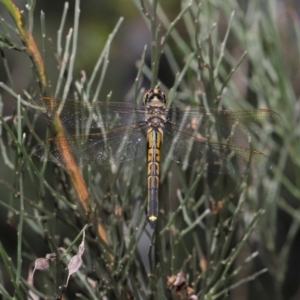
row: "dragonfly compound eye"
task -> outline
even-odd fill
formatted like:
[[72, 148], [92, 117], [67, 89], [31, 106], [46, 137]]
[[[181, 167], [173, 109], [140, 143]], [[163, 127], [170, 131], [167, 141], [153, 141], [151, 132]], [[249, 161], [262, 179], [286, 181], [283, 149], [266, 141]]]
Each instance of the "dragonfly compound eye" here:
[[161, 101], [165, 104], [167, 103], [167, 96], [165, 92], [161, 90], [160, 91], [160, 97]]
[[150, 89], [146, 92], [143, 101], [144, 99], [144, 104], [150, 103], [152, 100], [156, 98], [156, 99], [165, 104], [166, 104], [167, 100], [167, 97], [165, 92], [159, 88], [157, 87]]
[[143, 103], [144, 105], [147, 104], [152, 97], [153, 93], [153, 89], [150, 89], [146, 91], [143, 97]]

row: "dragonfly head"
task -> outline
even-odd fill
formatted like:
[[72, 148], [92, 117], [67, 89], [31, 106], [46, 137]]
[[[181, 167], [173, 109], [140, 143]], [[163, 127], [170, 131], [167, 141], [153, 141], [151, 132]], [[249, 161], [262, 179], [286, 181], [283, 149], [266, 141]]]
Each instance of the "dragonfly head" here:
[[167, 102], [167, 97], [165, 92], [159, 88], [157, 87], [153, 88], [152, 88], [145, 92], [143, 99], [144, 106], [145, 105], [149, 104], [152, 102], [156, 102], [158, 101], [165, 105]]

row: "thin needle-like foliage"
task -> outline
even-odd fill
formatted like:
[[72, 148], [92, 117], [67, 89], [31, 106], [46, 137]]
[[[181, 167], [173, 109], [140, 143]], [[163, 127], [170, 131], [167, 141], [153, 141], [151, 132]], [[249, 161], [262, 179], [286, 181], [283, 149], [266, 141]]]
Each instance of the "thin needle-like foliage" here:
[[[3, 299], [170, 299], [242, 299], [290, 299], [297, 296], [298, 286], [289, 289], [290, 275], [298, 265], [293, 259], [299, 235], [300, 164], [299, 153], [299, 68], [300, 46], [299, 16], [293, 8], [286, 10], [269, 1], [259, 0], [241, 4], [236, 1], [180, 1], [136, 0], [128, 1], [128, 7], [111, 1], [117, 16], [108, 20], [102, 14], [93, 37], [91, 26], [83, 31], [87, 1], [78, 1], [63, 4], [60, 11], [61, 21], [49, 22], [47, 11], [37, 12], [35, 2], [28, 0], [24, 9], [12, 0], [0, 0], [0, 5], [10, 19], [0, 18], [1, 67], [6, 78], [0, 85], [0, 197], [1, 213], [0, 254], [0, 293]], [[267, 154], [271, 168], [252, 174], [209, 174], [206, 164], [189, 166], [189, 152], [181, 165], [166, 159], [167, 153], [163, 153], [162, 159], [159, 196], [159, 213], [155, 229], [147, 221], [147, 177], [146, 157], [105, 166], [100, 162], [83, 167], [77, 164], [68, 143], [57, 143], [64, 164], [41, 160], [33, 155], [32, 148], [44, 142], [41, 134], [60, 142], [73, 133], [84, 137], [95, 134], [93, 126], [80, 127], [80, 112], [70, 110], [70, 122], [77, 124], [74, 129], [64, 128], [61, 118], [67, 101], [83, 101], [90, 108], [97, 103], [128, 102], [136, 108], [141, 106], [144, 90], [157, 85], [165, 90], [169, 100], [167, 107], [177, 106], [184, 111], [200, 107], [206, 112], [229, 110], [269, 109], [281, 115], [267, 130], [237, 138], [233, 134], [225, 141], [218, 132], [217, 141]], [[131, 72], [113, 64], [118, 57], [129, 61], [129, 51], [118, 39], [125, 36], [126, 42], [136, 50], [139, 38], [147, 36]], [[21, 92], [10, 58], [21, 53], [30, 63], [22, 76], [30, 78]], [[59, 105], [51, 117], [41, 114], [41, 96], [49, 96], [51, 108], [60, 99]], [[103, 40], [95, 55], [87, 44], [87, 35], [92, 41]], [[90, 110], [87, 123], [92, 125], [97, 115], [101, 124], [101, 112]], [[132, 81], [130, 86], [123, 85], [116, 73], [124, 73]], [[82, 69], [82, 57], [93, 57], [92, 66]], [[92, 3], [94, 11], [105, 11], [106, 4]], [[127, 27], [134, 14], [139, 26]], [[170, 154], [178, 142], [176, 136], [170, 142]], [[129, 91], [118, 99], [114, 99], [121, 89]], [[107, 128], [101, 125], [97, 129], [105, 136]], [[197, 125], [189, 124], [198, 139]], [[82, 151], [86, 140], [82, 139]]]

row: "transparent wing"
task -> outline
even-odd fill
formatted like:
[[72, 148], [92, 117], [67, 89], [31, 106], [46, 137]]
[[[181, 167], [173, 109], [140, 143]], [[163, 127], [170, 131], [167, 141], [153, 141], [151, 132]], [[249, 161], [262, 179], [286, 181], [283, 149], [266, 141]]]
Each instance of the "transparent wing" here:
[[173, 124], [173, 127], [167, 125], [164, 131], [163, 144], [163, 151], [168, 158], [181, 164], [192, 166], [196, 164], [201, 167], [206, 168], [210, 172], [223, 174], [240, 173], [238, 174], [256, 173], [260, 173], [272, 167], [268, 157], [258, 151], [240, 147], [230, 144], [214, 142], [209, 142], [201, 137], [200, 135], [190, 135], [192, 132], [184, 131], [185, 132], [180, 131]]
[[184, 111], [180, 110], [177, 108], [169, 108], [168, 110], [167, 121], [172, 124], [179, 126], [182, 128], [190, 129], [196, 131], [204, 137], [211, 136], [216, 136], [226, 138], [233, 134], [235, 137], [244, 136], [253, 133], [257, 134], [263, 131], [271, 131], [275, 124], [280, 122], [281, 117], [277, 113], [267, 109], [253, 110], [221, 110], [209, 109], [209, 112], [206, 108], [201, 107], [197, 108], [188, 108]]
[[[99, 128], [103, 126], [106, 128], [111, 128], [117, 126], [124, 126], [141, 122], [146, 122], [146, 107], [138, 108], [133, 104], [121, 102], [110, 102], [106, 103], [100, 102], [96, 102], [90, 103], [82, 101], [67, 100], [63, 101], [52, 97], [41, 97], [30, 102], [28, 106], [32, 108], [43, 116], [51, 123], [55, 112], [59, 112], [61, 121], [66, 128]], [[223, 110], [207, 109], [203, 107], [195, 108], [188, 108], [182, 111], [177, 107], [166, 108], [167, 122], [186, 128], [196, 129], [203, 136], [207, 136], [213, 133], [219, 137], [226, 138], [231, 135], [239, 136], [252, 133], [259, 133], [262, 131], [271, 131], [275, 123], [279, 123], [281, 118], [278, 114], [268, 109], [252, 110]]]
[[76, 101], [68, 99], [63, 101], [63, 100], [50, 97], [43, 97], [32, 100], [28, 105], [28, 107], [39, 113], [50, 123], [53, 119], [55, 113], [59, 113], [60, 119], [63, 125], [68, 128], [101, 128], [103, 125], [105, 128], [120, 127], [131, 124], [138, 123], [145, 120], [145, 110], [141, 108], [136, 108], [133, 104], [122, 102], [110, 102], [106, 103], [100, 102], [95, 102], [91, 103], [82, 101]]
[[[65, 138], [52, 138], [48, 139], [43, 143], [38, 144], [33, 148], [32, 153], [44, 160], [48, 160], [65, 164], [68, 159], [68, 163], [74, 158], [73, 162], [79, 165], [96, 164], [104, 165], [122, 162], [134, 159], [142, 156], [146, 154], [146, 135], [144, 127], [128, 126], [129, 127], [107, 131], [105, 135], [97, 133], [86, 135], [79, 135], [69, 136]], [[72, 158], [68, 157], [66, 149], [68, 149], [72, 152]]]

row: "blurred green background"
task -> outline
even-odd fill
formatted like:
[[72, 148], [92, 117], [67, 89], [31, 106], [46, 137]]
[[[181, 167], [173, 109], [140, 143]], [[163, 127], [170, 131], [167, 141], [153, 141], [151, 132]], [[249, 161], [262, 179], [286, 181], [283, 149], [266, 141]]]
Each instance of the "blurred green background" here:
[[[179, 295], [168, 290], [167, 277], [183, 270], [199, 299], [300, 299], [300, 230], [300, 205], [299, 113], [300, 73], [300, 1], [229, 1], [210, 1], [191, 1], [191, 7], [175, 26], [177, 35], [170, 37], [161, 58], [158, 78], [177, 103], [198, 104], [229, 109], [268, 108], [278, 112], [283, 120], [268, 134], [253, 138], [253, 147], [269, 156], [273, 164], [272, 170], [257, 176], [232, 176], [226, 175], [202, 177], [198, 180], [195, 170], [184, 171], [174, 164], [168, 171], [160, 192], [163, 209], [157, 229], [154, 233], [147, 224], [143, 212], [138, 213], [145, 200], [146, 184], [145, 161], [127, 163], [116, 172], [112, 168], [102, 167], [82, 170], [94, 202], [105, 211], [98, 214], [105, 219], [111, 248], [107, 249], [90, 231], [84, 256], [83, 277], [73, 276], [64, 299], [99, 299], [104, 296], [99, 291], [107, 293], [109, 299], [127, 299], [128, 294], [122, 293], [124, 286], [133, 290], [133, 299], [180, 299]], [[5, 258], [11, 257], [13, 266], [21, 266], [21, 295], [25, 300], [27, 276], [30, 264], [38, 257], [43, 257], [51, 251], [50, 242], [45, 238], [44, 230], [48, 230], [57, 247], [69, 245], [87, 221], [79, 208], [73, 210], [61, 201], [56, 199], [23, 158], [11, 136], [2, 125], [0, 167], [0, 199], [1, 283], [2, 299], [8, 299], [3, 290], [14, 296], [15, 289], [11, 283], [12, 277], [5, 266]], [[80, 3], [80, 24], [78, 32], [78, 45], [73, 74], [72, 97], [84, 70], [88, 79], [108, 38], [120, 17], [125, 17], [111, 44], [104, 82], [98, 100], [106, 99], [108, 93], [112, 91], [111, 101], [134, 101], [133, 87], [144, 48], [147, 44], [145, 61], [150, 69], [152, 37], [139, 1], [105, 1], [85, 0]], [[44, 57], [50, 93], [54, 92], [59, 71], [59, 65], [56, 53], [57, 31], [60, 25], [64, 2], [37, 0], [34, 12], [33, 36], [41, 52], [44, 42], [46, 50]], [[2, 38], [2, 51], [0, 81], [8, 85], [18, 94], [24, 95], [24, 89], [35, 98], [40, 95], [35, 73], [30, 59], [26, 53], [7, 48]], [[59, 194], [64, 195], [73, 204], [76, 198], [64, 171], [49, 163], [45, 172], [45, 179]], [[22, 131], [24, 135], [23, 143], [29, 154], [38, 137], [29, 138], [32, 128], [41, 139], [46, 135], [47, 123], [40, 120], [33, 122], [34, 114], [23, 111]], [[15, 119], [17, 108], [15, 98], [1, 86], [3, 116], [8, 118], [8, 124], [17, 135], [19, 121]], [[42, 205], [45, 211], [34, 209], [27, 203], [25, 208], [26, 216], [22, 236], [18, 237], [19, 201], [20, 175], [24, 181], [24, 196]], [[49, 271], [39, 272], [34, 285], [43, 294], [42, 299], [54, 297], [54, 272], [52, 266]], [[196, 221], [212, 200], [225, 202], [224, 216], [217, 217], [212, 214], [193, 227], [187, 220]], [[188, 3], [187, 1], [158, 1], [169, 20], [174, 20]], [[179, 200], [190, 194], [184, 210], [175, 216], [168, 231], [163, 230], [171, 217], [168, 211], [176, 211]], [[75, 1], [70, 1], [63, 38], [73, 26]], [[117, 272], [111, 272], [107, 266], [103, 248], [113, 254]], [[145, 72], [138, 89], [150, 88], [151, 76]], [[98, 279], [98, 288], [89, 290], [85, 284], [87, 277]], [[41, 11], [45, 13], [46, 37], [43, 42], [40, 18]], [[123, 214], [121, 223], [113, 212], [117, 202], [123, 208]], [[5, 8], [1, 3], [0, 12], [5, 21], [14, 26]], [[16, 6], [24, 11], [24, 15], [28, 22], [24, 1], [15, 1]], [[231, 270], [222, 277], [221, 271], [232, 258]], [[195, 27], [198, 31], [202, 49], [196, 48]], [[264, 210], [254, 225], [250, 223], [260, 209]], [[4, 66], [7, 61], [10, 72], [12, 87]], [[21, 263], [17, 244], [22, 238]], [[175, 76], [186, 67], [182, 81]], [[187, 60], [192, 51], [195, 55], [190, 65]], [[195, 21], [200, 2], [201, 7], [197, 25]], [[222, 91], [222, 101], [217, 101], [218, 91]], [[188, 234], [183, 237], [179, 233], [188, 228]], [[38, 167], [43, 168], [38, 159], [33, 158]], [[226, 43], [222, 45], [228, 29], [229, 34]], [[201, 66], [202, 59], [208, 64], [207, 68]], [[162, 37], [168, 31], [163, 24]], [[236, 256], [229, 254], [240, 248]], [[189, 213], [198, 204], [197, 212]], [[244, 61], [238, 63], [246, 50]], [[151, 14], [151, 4], [145, 3]], [[11, 37], [20, 43], [16, 34]], [[238, 209], [241, 197], [244, 204]], [[258, 276], [265, 267], [268, 271]], [[135, 172], [133, 177], [128, 176], [130, 171]], [[236, 13], [230, 23], [232, 11]], [[1, 37], [5, 36], [5, 30], [1, 30]], [[197, 181], [198, 187], [191, 189]], [[227, 81], [232, 68], [233, 73]], [[248, 229], [253, 233], [246, 235]]]

